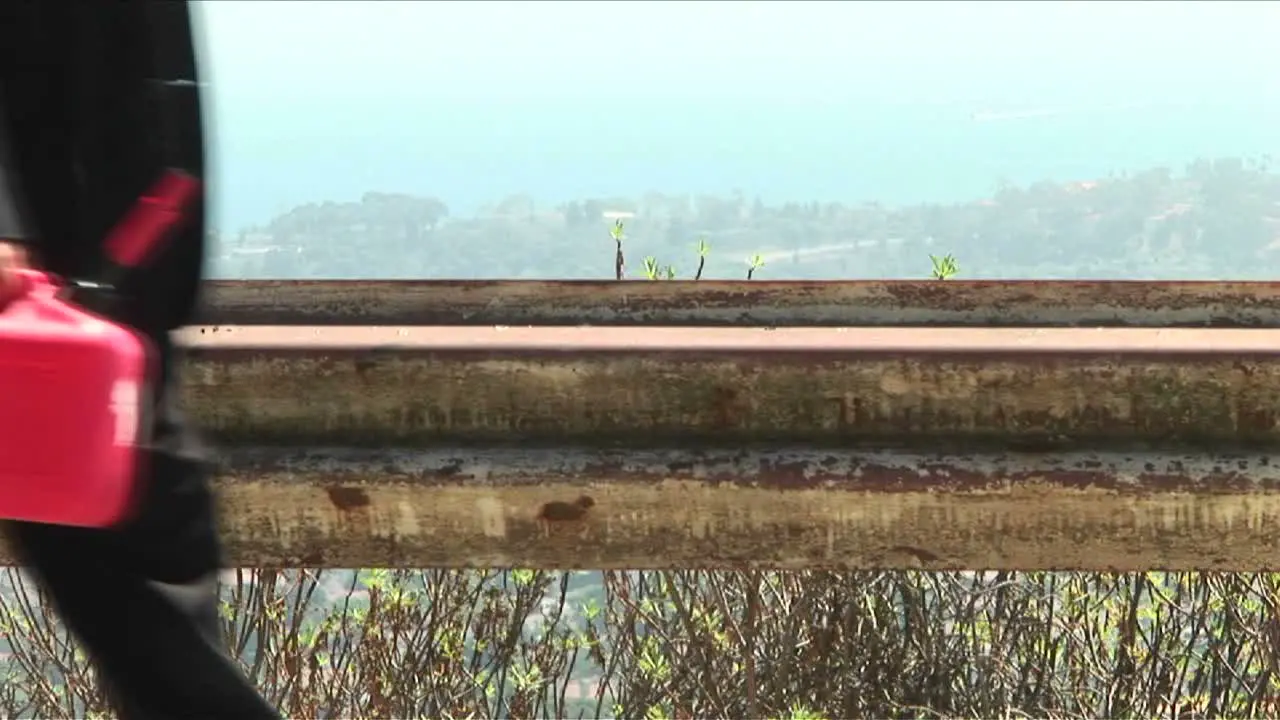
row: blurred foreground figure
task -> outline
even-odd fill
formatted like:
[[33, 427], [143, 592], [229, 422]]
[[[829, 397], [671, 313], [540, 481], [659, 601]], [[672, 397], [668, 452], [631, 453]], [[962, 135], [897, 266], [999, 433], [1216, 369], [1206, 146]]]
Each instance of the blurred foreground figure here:
[[[106, 531], [11, 522], [7, 530], [16, 552], [40, 582], [69, 627], [85, 645], [124, 718], [278, 718], [225, 652], [217, 609], [219, 556], [207, 459], [177, 409], [175, 375], [176, 353], [168, 334], [191, 319], [201, 278], [205, 224], [203, 210], [157, 254], [151, 265], [123, 285], [116, 319], [148, 336], [157, 350], [155, 432], [144, 452], [144, 490], [137, 513], [118, 527]], [[66, 277], [90, 273], [101, 257], [105, 234], [170, 164], [203, 178], [203, 139], [189, 6], [185, 0], [39, 1], [0, 4], [0, 92], [6, 140], [0, 147], [0, 303], [12, 292], [11, 271], [27, 263]]]

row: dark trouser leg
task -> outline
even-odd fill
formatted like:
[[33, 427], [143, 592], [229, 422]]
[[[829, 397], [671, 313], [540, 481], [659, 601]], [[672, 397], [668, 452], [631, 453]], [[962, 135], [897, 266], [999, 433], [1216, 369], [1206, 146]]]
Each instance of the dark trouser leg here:
[[182, 437], [179, 425], [169, 423], [158, 428], [158, 449], [149, 457], [149, 479], [137, 518], [115, 530], [98, 530], [15, 523], [9, 529], [17, 552], [48, 593], [66, 624], [82, 641], [119, 702], [121, 717], [130, 720], [161, 718], [212, 718], [274, 719], [280, 716], [264, 701], [224, 651], [217, 611], [217, 573], [221, 559], [206, 464], [166, 445], [164, 434], [171, 439]]

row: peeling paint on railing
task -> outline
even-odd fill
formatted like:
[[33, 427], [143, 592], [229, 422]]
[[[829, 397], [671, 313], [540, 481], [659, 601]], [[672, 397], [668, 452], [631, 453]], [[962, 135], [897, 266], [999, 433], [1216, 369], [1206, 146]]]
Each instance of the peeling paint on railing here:
[[[1280, 468], [1266, 456], [1073, 453], [933, 455], [896, 452], [852, 452], [810, 448], [708, 450], [655, 449], [626, 451], [557, 447], [553, 448], [439, 448], [434, 450], [238, 449], [231, 452], [219, 486], [231, 562], [254, 566], [394, 567], [705, 568], [850, 569], [1273, 570], [1280, 566]], [[571, 505], [584, 496], [592, 499], [584, 510], [547, 519], [548, 503]]]

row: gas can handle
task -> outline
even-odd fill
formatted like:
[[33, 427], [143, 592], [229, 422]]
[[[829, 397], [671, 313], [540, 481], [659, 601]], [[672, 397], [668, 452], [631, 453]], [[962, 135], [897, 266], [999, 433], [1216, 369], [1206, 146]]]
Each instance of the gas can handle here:
[[[200, 188], [200, 181], [184, 171], [171, 168], [165, 171], [110, 232], [104, 243], [104, 249], [107, 259], [117, 273], [139, 268], [167, 241], [173, 232], [186, 219], [190, 208], [197, 199]], [[118, 279], [113, 277], [101, 279], [109, 281]]]

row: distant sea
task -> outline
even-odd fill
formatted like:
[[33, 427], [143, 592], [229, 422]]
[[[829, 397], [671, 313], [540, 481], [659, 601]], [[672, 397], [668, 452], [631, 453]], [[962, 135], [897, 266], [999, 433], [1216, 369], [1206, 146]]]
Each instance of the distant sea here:
[[1073, 181], [1162, 166], [1178, 170], [1197, 157], [1280, 155], [1280, 106], [1173, 103], [1016, 106], [819, 103], [604, 101], [486, 102], [367, 106], [297, 102], [266, 110], [218, 100], [215, 125], [216, 215], [221, 229], [234, 230], [257, 224], [306, 201], [355, 200], [368, 190], [432, 195], [446, 202], [454, 216], [468, 215], [511, 194], [528, 194], [541, 206], [595, 197], [741, 192], [769, 203], [823, 201], [896, 204], [979, 200], [1002, 183], [1025, 184], [1042, 180]]

